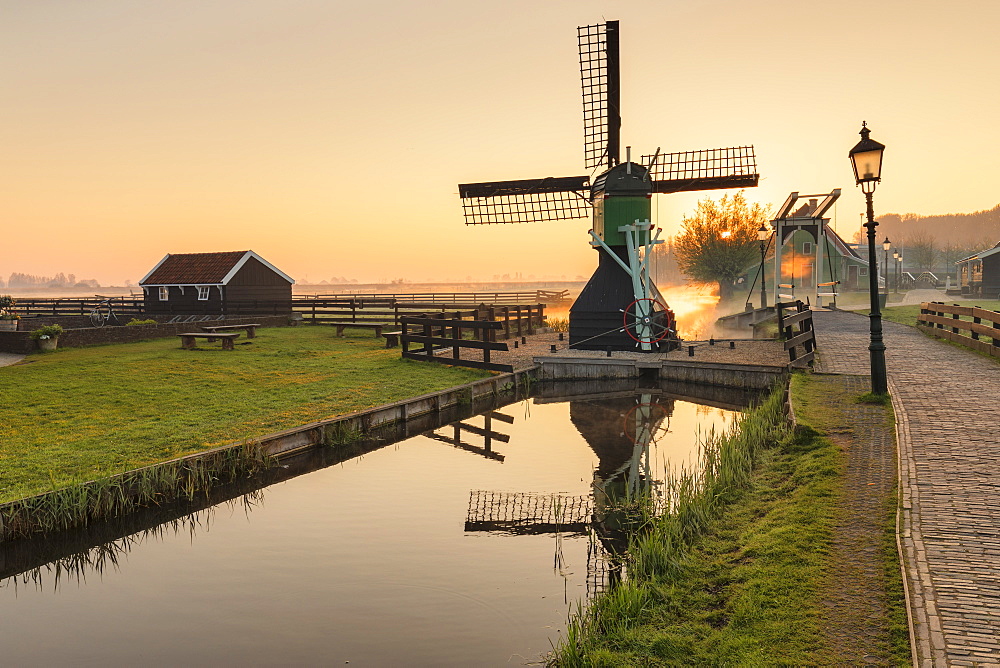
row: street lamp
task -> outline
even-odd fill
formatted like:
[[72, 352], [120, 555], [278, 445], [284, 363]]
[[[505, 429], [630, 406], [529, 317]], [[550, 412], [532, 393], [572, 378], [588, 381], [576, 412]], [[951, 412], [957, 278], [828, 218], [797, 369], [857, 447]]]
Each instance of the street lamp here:
[[[882, 268], [884, 274], [883, 279], [885, 291], [885, 294], [888, 295], [888, 280], [889, 276], [888, 267], [888, 252], [891, 247], [891, 242], [887, 236], [882, 244], [884, 253], [883, 258], [883, 264]], [[886, 301], [887, 303], [887, 296]]]
[[898, 248], [892, 252], [892, 259], [896, 261], [892, 263], [893, 272], [892, 273], [894, 280], [892, 283], [892, 293], [898, 295], [899, 293], [899, 263], [904, 260], [899, 255], [899, 250]]
[[883, 341], [881, 316], [877, 286], [877, 263], [875, 243], [875, 228], [879, 225], [874, 219], [872, 195], [876, 186], [880, 181], [882, 157], [885, 147], [880, 143], [870, 139], [870, 131], [864, 121], [860, 133], [862, 140], [850, 150], [849, 154], [855, 174], [856, 185], [860, 186], [866, 197], [867, 221], [864, 226], [867, 230], [869, 257], [869, 279], [871, 310], [870, 317], [870, 342], [869, 346], [872, 381], [872, 393], [876, 395], [887, 395], [887, 378], [885, 362], [885, 346]]
[[767, 244], [772, 232], [762, 223], [757, 232], [758, 239], [760, 243], [761, 263], [760, 267], [761, 285], [761, 308], [767, 308], [767, 296], [765, 282], [765, 273], [764, 269]]
[[902, 272], [903, 259], [903, 255], [900, 250], [897, 260], [898, 264], [898, 276], [897, 285], [902, 282], [902, 278], [903, 270]]

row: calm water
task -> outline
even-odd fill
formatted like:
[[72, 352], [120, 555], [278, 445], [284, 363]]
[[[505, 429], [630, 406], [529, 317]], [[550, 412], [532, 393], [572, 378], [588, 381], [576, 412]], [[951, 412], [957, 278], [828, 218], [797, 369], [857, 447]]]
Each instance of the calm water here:
[[[127, 536], [114, 544], [10, 577], [37, 556], [0, 551], [0, 628], [2, 665], [229, 665], [476, 666], [517, 665], [536, 661], [557, 641], [571, 606], [603, 586], [605, 563], [601, 542], [572, 513], [589, 520], [595, 483], [601, 490], [623, 485], [627, 476], [661, 479], [666, 468], [697, 461], [696, 432], [729, 424], [735, 413], [648, 391], [596, 395], [593, 387], [580, 387], [584, 400], [534, 399], [462, 421], [463, 427], [448, 426], [267, 487], [247, 499], [206, 509], [174, 523]], [[560, 527], [552, 526], [552, 495], [558, 495]]]

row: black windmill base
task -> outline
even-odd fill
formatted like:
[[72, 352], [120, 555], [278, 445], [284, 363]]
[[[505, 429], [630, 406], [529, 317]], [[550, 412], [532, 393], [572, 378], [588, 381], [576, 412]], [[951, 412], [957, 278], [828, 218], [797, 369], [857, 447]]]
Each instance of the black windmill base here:
[[[583, 350], [642, 351], [634, 324], [626, 314], [635, 299], [631, 278], [605, 250], [601, 249], [599, 253], [599, 266], [570, 309], [569, 324], [570, 348]], [[653, 333], [651, 347], [653, 352], [667, 352], [679, 346], [670, 311], [656, 310], [652, 313]], [[627, 262], [627, 249], [623, 247], [611, 247], [617, 255]]]

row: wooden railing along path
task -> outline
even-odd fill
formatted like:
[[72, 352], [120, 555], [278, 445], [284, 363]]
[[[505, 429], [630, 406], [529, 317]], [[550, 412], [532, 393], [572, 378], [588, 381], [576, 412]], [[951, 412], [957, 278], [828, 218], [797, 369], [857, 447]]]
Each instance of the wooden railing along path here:
[[[926, 302], [921, 304], [921, 312], [917, 319], [917, 327], [927, 334], [952, 341], [990, 355], [1000, 357], [1000, 312], [992, 311], [975, 306], [949, 305], [937, 302]], [[980, 337], [989, 337], [988, 343]], [[992, 326], [982, 324], [988, 321]]]
[[[789, 368], [803, 368], [813, 366], [816, 344], [811, 309], [801, 301], [777, 303], [776, 305], [779, 333], [784, 340], [784, 348], [789, 354]], [[786, 310], [793, 311], [786, 316]]]

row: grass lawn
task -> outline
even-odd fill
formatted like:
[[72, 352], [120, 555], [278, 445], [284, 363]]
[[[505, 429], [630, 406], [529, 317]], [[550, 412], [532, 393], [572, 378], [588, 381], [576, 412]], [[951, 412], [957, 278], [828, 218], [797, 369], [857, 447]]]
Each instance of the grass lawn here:
[[244, 439], [469, 382], [487, 376], [486, 372], [401, 359], [399, 349], [387, 349], [369, 333], [348, 330], [345, 338], [336, 338], [331, 327], [264, 328], [234, 351], [222, 351], [217, 344], [201, 344], [205, 350], [182, 350], [176, 338], [125, 344], [96, 346], [32, 355], [18, 365], [0, 368], [0, 503], [6, 501]]

